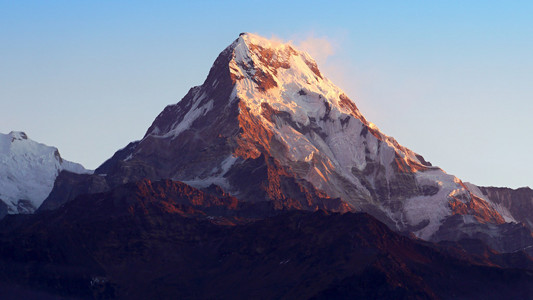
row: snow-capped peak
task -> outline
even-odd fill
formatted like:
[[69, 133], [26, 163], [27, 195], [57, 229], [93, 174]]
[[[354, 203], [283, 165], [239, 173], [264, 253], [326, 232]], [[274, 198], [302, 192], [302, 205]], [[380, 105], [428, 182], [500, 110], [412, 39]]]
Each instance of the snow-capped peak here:
[[309, 118], [320, 118], [327, 110], [331, 118], [338, 118], [342, 114], [351, 115], [366, 123], [356, 106], [348, 98], [343, 91], [326, 78], [319, 70], [315, 61], [305, 52], [296, 50], [291, 44], [286, 44], [264, 38], [254, 34], [245, 33], [240, 35], [234, 45], [234, 59], [229, 63], [231, 73], [236, 82], [236, 96], [246, 102], [248, 108], [258, 116], [261, 112], [263, 103], [269, 104], [274, 110], [290, 112], [296, 122], [306, 126], [309, 122]]
[[[408, 230], [425, 239], [430, 239], [439, 229], [444, 220], [455, 214], [475, 215], [482, 222], [498, 224], [505, 221], [495, 207], [480, 196], [473, 193], [459, 179], [428, 163], [419, 155], [398, 143], [395, 139], [384, 134], [374, 125], [364, 118], [353, 101], [321, 73], [316, 63], [309, 55], [290, 44], [264, 38], [255, 34], [243, 33], [218, 56], [203, 85], [192, 88], [178, 104], [168, 106], [156, 119], [145, 136], [123, 161], [142, 161], [151, 164], [155, 161], [160, 177], [186, 181], [201, 187], [217, 184], [236, 195], [254, 195], [238, 176], [246, 164], [262, 156], [276, 162], [276, 171], [295, 182], [308, 185], [329, 199], [340, 199], [352, 209], [367, 211], [400, 230]], [[268, 186], [269, 199], [286, 200], [280, 180], [269, 180], [257, 188]], [[309, 205], [317, 205], [307, 194]], [[302, 186], [289, 191], [309, 189]], [[268, 178], [275, 172], [269, 169]], [[169, 166], [161, 171], [161, 166]]]
[[[417, 235], [427, 239], [437, 231], [443, 219], [452, 213], [450, 207], [463, 205], [461, 201], [466, 201], [472, 206], [485, 204], [475, 201], [482, 198], [472, 194], [460, 180], [435, 167], [431, 167], [423, 158], [407, 148], [400, 145], [395, 139], [384, 134], [373, 124], [366, 120], [355, 105], [340, 88], [335, 85], [320, 72], [315, 61], [305, 52], [299, 51], [291, 45], [267, 39], [254, 34], [240, 34], [234, 45], [233, 58], [230, 62], [230, 72], [235, 82], [235, 98], [243, 102], [248, 110], [262, 121], [277, 138], [287, 145], [288, 155], [272, 154], [287, 165], [309, 161], [314, 167], [299, 175], [332, 197], [340, 197], [357, 209], [362, 209], [361, 198], [376, 200], [372, 190], [388, 190], [389, 196], [382, 196], [381, 210], [396, 222], [398, 229], [430, 222], [416, 231]], [[392, 195], [391, 185], [412, 185], [407, 193], [414, 194], [399, 204], [393, 204], [398, 196]], [[503, 220], [490, 204], [486, 204], [488, 208], [477, 216], [491, 222], [502, 222]], [[274, 120], [269, 116], [273, 113], [288, 113], [292, 122]], [[350, 182], [358, 192], [346, 193], [344, 180]], [[335, 172], [343, 178], [336, 185]], [[408, 209], [399, 211], [395, 205], [400, 205]], [[376, 172], [376, 163], [384, 168]], [[365, 178], [360, 174], [373, 173]], [[308, 128], [319, 128], [317, 132]], [[433, 192], [424, 192], [425, 188]], [[404, 182], [410, 176], [414, 176]]]
[[61, 170], [65, 170], [76, 173], [91, 173], [91, 171], [85, 169], [82, 165], [62, 159], [57, 148], [38, 143], [28, 138], [25, 132], [13, 131], [8, 134], [0, 134], [0, 199], [6, 203], [8, 207], [8, 213], [31, 213], [41, 204], [51, 191], [56, 177]]
[[[250, 112], [266, 121], [264, 112], [267, 108], [276, 111], [289, 113], [295, 124], [303, 127], [308, 126], [313, 122], [318, 122], [321, 128], [332, 127], [327, 121], [342, 120], [346, 125], [351, 117], [360, 122], [361, 128], [365, 128], [382, 141], [391, 146], [407, 166], [414, 168], [424, 164], [415, 153], [399, 144], [392, 138], [380, 132], [376, 126], [366, 120], [352, 100], [347, 97], [345, 93], [322, 74], [313, 58], [305, 52], [298, 50], [289, 43], [282, 43], [276, 40], [270, 40], [255, 34], [242, 33], [239, 37], [229, 48], [233, 50], [233, 59], [229, 62], [230, 72], [235, 83], [234, 94], [236, 99], [242, 101]], [[305, 153], [306, 158], [312, 153]], [[338, 127], [331, 131], [339, 131]]]

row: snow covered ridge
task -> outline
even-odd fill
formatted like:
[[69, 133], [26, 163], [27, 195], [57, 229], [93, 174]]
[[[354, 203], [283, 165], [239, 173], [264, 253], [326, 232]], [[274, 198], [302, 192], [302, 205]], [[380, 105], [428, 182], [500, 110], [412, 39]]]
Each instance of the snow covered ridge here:
[[55, 180], [60, 171], [65, 170], [80, 174], [84, 173], [89, 174], [93, 172], [85, 169], [82, 165], [62, 159], [57, 148], [38, 143], [32, 140], [23, 132], [12, 131], [8, 134], [4, 134], [0, 133], [0, 198], [7, 206], [7, 213], [11, 214], [22, 213], [33, 213], [41, 204], [51, 191]]

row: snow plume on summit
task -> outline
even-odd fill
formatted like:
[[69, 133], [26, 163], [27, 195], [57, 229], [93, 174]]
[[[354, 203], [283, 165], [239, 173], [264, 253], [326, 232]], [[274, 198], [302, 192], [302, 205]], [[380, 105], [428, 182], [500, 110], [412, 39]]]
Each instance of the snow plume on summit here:
[[[81, 165], [62, 159], [57, 148], [38, 143], [32, 140], [23, 132], [13, 131], [8, 134], [0, 134], [0, 199], [6, 204], [7, 212], [11, 214], [18, 213], [32, 213], [41, 204], [51, 191], [55, 180], [60, 171], [64, 170], [76, 173], [91, 173]], [[5, 215], [6, 211], [0, 215]]]
[[295, 45], [297, 48], [301, 49], [306, 52], [322, 65], [323, 65], [330, 56], [334, 55], [336, 50], [336, 46], [334, 42], [330, 39], [326, 37], [315, 37], [314, 34], [309, 34], [305, 39], [297, 41]]

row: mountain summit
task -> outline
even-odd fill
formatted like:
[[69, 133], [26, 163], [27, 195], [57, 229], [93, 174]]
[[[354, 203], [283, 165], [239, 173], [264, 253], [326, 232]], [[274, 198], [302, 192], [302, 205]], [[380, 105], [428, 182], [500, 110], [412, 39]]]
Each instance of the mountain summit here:
[[60, 175], [52, 192], [40, 209], [52, 209], [82, 193], [106, 191], [121, 184], [147, 178], [152, 180], [167, 179], [177, 180], [207, 191], [217, 190], [215, 186], [244, 202], [268, 202], [278, 209], [328, 210], [337, 212], [356, 211], [368, 212], [395, 230], [411, 232], [423, 239], [435, 241], [468, 237], [480, 238], [499, 251], [515, 251], [527, 246], [533, 241], [530, 230], [520, 225], [505, 206], [495, 204], [474, 185], [468, 184], [430, 164], [421, 156], [401, 145], [365, 119], [353, 101], [321, 73], [316, 63], [307, 53], [299, 51], [289, 44], [278, 43], [253, 34], [243, 33], [217, 57], [204, 83], [191, 89], [179, 103], [168, 106], [159, 114], [142, 139], [131, 143], [99, 167], [92, 179], [66, 174]]

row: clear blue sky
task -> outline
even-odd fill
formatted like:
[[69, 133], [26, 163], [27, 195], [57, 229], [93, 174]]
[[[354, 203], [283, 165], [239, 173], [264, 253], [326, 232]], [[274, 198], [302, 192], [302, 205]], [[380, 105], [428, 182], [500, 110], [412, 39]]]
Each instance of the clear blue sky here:
[[63, 157], [93, 169], [132, 140], [140, 139], [157, 114], [167, 105], [178, 102], [190, 88], [203, 82], [216, 56], [242, 32], [253, 32], [269, 37], [273, 36], [298, 43], [310, 38], [327, 40], [331, 44], [330, 55], [318, 58], [319, 67], [353, 99], [366, 117], [384, 132], [450, 173], [475, 184], [513, 187], [532, 186], [533, 142], [533, 1], [337, 1], [333, 4], [322, 1], [186, 1], [180, 2], [136, 1], [0, 1], [0, 132], [23, 130], [34, 140], [58, 147]]

